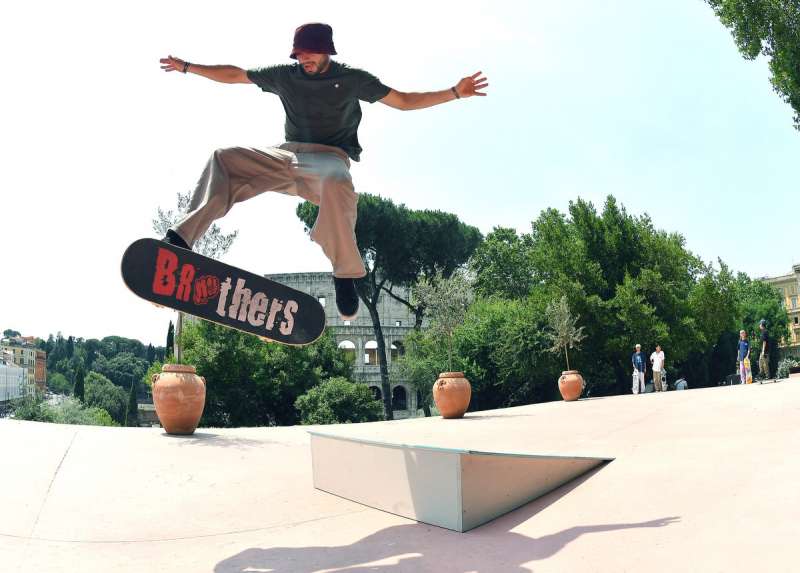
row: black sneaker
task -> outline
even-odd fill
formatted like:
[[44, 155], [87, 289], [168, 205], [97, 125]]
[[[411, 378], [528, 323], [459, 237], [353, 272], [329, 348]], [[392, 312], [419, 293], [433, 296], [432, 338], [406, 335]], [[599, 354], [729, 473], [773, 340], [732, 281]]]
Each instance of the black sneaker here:
[[353, 278], [343, 278], [333, 277], [336, 294], [336, 302], [339, 313], [342, 320], [354, 320], [357, 316], [359, 304], [358, 296]]
[[191, 248], [179, 234], [173, 230], [169, 229], [166, 234], [162, 241], [177, 247], [189, 250], [191, 250]]

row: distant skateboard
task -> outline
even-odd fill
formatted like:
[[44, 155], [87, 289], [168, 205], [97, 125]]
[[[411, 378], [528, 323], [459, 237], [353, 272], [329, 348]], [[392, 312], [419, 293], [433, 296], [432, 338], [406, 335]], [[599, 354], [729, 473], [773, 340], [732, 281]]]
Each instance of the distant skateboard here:
[[219, 324], [274, 341], [291, 345], [307, 345], [318, 339], [325, 329], [325, 312], [315, 297], [263, 277], [220, 262], [189, 250], [183, 249], [158, 240], [145, 238], [136, 241], [128, 247], [123, 256], [121, 267], [124, 283], [138, 296], [155, 304], [167, 307]]

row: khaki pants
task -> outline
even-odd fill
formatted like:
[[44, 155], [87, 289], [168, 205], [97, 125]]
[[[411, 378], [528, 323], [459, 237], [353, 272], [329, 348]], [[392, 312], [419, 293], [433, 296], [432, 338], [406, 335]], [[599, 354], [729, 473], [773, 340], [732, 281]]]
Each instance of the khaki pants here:
[[764, 378], [770, 378], [769, 371], [769, 355], [765, 353], [760, 355], [759, 362], [759, 371], [760, 375]]
[[234, 204], [270, 191], [301, 197], [319, 206], [319, 213], [310, 234], [312, 240], [319, 244], [332, 264], [334, 276], [342, 278], [361, 278], [366, 272], [355, 240], [355, 230], [358, 197], [354, 190], [349, 170], [349, 158], [342, 149], [325, 145], [290, 142], [263, 150], [239, 147], [216, 150], [210, 157], [193, 193], [188, 214], [172, 228], [191, 246], [201, 237], [215, 220], [224, 216]]
[[665, 391], [662, 387], [662, 372], [653, 370], [653, 374], [654, 390], [657, 392]]

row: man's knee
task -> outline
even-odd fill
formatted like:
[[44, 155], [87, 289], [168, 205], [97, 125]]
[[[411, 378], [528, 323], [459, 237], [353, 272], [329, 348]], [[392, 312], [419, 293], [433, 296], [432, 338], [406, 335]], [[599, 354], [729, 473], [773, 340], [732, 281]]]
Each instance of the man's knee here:
[[323, 201], [332, 199], [338, 202], [353, 203], [357, 202], [357, 197], [349, 174], [345, 173], [337, 173], [323, 179], [322, 184], [322, 191]]

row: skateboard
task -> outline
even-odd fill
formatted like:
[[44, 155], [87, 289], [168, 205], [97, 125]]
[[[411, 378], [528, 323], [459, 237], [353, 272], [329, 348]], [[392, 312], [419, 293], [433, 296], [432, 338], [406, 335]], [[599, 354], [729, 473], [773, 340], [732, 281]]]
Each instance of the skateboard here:
[[312, 343], [322, 335], [325, 327], [325, 311], [316, 298], [261, 276], [237, 268], [188, 250], [154, 239], [145, 238], [136, 241], [127, 248], [121, 262], [122, 278], [128, 288], [136, 295], [156, 305], [171, 308], [196, 317], [280, 343], [300, 346]]

